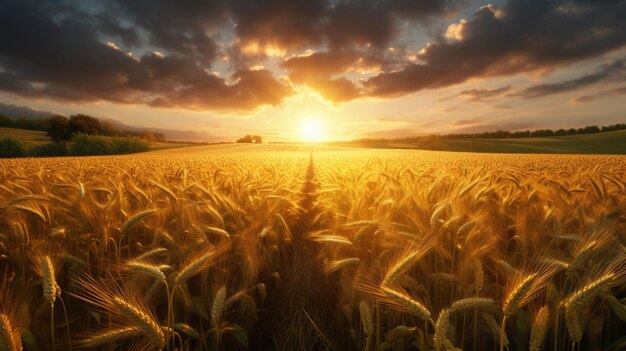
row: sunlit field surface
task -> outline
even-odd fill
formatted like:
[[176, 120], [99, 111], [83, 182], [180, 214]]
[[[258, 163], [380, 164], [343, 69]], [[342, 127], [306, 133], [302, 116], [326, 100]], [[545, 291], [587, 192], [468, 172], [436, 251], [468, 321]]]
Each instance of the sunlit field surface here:
[[626, 156], [503, 155], [339, 148], [301, 145], [225, 145], [182, 149], [119, 157], [0, 160], [0, 274], [4, 274], [0, 302], [0, 350], [136, 349], [167, 350], [444, 350], [458, 348], [468, 350], [623, 350], [626, 343], [626, 249]]

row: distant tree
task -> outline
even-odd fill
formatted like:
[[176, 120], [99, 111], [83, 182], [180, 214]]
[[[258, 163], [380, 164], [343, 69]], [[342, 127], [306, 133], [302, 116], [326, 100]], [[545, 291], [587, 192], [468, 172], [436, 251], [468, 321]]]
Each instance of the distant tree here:
[[72, 135], [80, 133], [92, 135], [96, 135], [101, 134], [102, 129], [100, 121], [96, 118], [86, 115], [79, 114], [70, 116], [68, 127], [68, 132]]
[[97, 135], [77, 134], [72, 139], [70, 144], [69, 153], [76, 156], [110, 155], [117, 154], [127, 154], [148, 151], [151, 145], [146, 141], [136, 137], [110, 137]]
[[106, 137], [98, 136], [93, 136], [86, 134], [79, 133], [74, 136], [71, 140], [70, 149], [70, 154], [77, 156], [105, 155], [110, 154], [110, 146], [108, 142]]
[[555, 132], [549, 129], [543, 129], [541, 130], [537, 130], [531, 133], [531, 136], [534, 137], [547, 137], [554, 136]]
[[29, 154], [33, 157], [59, 157], [67, 155], [67, 148], [65, 143], [54, 142], [52, 143], [48, 143], [37, 145], [31, 148]]
[[591, 134], [598, 133], [601, 131], [599, 127], [594, 125], [592, 126], [587, 126], [583, 129], [583, 133], [581, 134]]
[[114, 138], [110, 138], [109, 143], [109, 152], [112, 154], [126, 154], [149, 151], [150, 145], [147, 141], [134, 137], [116, 137]]
[[608, 132], [613, 131], [622, 130], [626, 129], [626, 124], [613, 124], [615, 125], [603, 126], [601, 129], [602, 132]]
[[7, 127], [11, 128], [14, 127], [14, 123], [13, 119], [10, 118], [3, 115], [0, 115], [0, 127]]
[[120, 134], [120, 131], [118, 127], [113, 123], [109, 121], [101, 121], [100, 124], [100, 133], [101, 135], [110, 136], [115, 136]]
[[263, 143], [262, 142], [262, 137], [258, 135], [254, 135], [252, 138], [254, 143], [259, 144]]
[[47, 134], [53, 141], [58, 143], [68, 141], [70, 138], [70, 134], [68, 130], [69, 124], [69, 120], [65, 117], [57, 115], [49, 118], [47, 122]]
[[567, 131], [564, 129], [559, 129], [554, 132], [555, 137], [556, 136], [563, 136], [567, 135]]
[[29, 130], [43, 131], [47, 131], [47, 119], [32, 119], [21, 117], [14, 120], [14, 128]]
[[498, 130], [498, 131], [490, 133], [490, 138], [507, 138], [511, 137], [511, 133], [507, 131], [502, 130]]
[[247, 135], [243, 137], [238, 139], [237, 142], [238, 143], [252, 143], [253, 141], [253, 136], [251, 135]]
[[575, 128], [571, 128], [566, 131], [566, 135], [575, 135], [577, 134], [577, 130]]
[[138, 132], [133, 132], [132, 135], [149, 141], [165, 141], [165, 138], [163, 134], [147, 130], [143, 130]]
[[25, 157], [27, 156], [27, 152], [24, 146], [19, 140], [12, 138], [4, 137], [6, 138], [0, 138], [0, 158], [8, 158]]
[[513, 132], [511, 135], [512, 138], [521, 138], [528, 137], [529, 135], [529, 131], [515, 131], [517, 132]]

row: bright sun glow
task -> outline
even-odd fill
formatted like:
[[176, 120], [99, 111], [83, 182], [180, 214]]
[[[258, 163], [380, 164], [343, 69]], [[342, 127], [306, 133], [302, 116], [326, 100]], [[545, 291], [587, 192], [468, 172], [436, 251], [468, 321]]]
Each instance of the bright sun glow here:
[[325, 130], [325, 126], [323, 122], [318, 118], [308, 118], [301, 121], [300, 126], [300, 131], [299, 136], [302, 141], [309, 142], [321, 142], [326, 139]]

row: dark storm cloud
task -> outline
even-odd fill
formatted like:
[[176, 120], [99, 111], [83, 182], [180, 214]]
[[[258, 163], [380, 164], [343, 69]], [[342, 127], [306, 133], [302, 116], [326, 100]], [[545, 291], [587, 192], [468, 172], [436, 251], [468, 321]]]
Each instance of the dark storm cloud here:
[[327, 1], [321, 0], [317, 1], [295, 0], [233, 0], [229, 6], [229, 10], [236, 23], [236, 32], [239, 39], [245, 42], [254, 42], [261, 46], [269, 45], [289, 49], [296, 49], [312, 45], [318, 45], [322, 42], [321, 21], [325, 16], [329, 5]]
[[288, 71], [289, 77], [292, 82], [309, 86], [317, 91], [328, 100], [335, 102], [341, 102], [353, 100], [361, 96], [361, 89], [356, 84], [340, 75], [350, 72], [379, 71], [393, 64], [392, 59], [383, 55], [356, 51], [338, 51], [336, 52], [320, 52], [305, 56], [297, 56], [289, 58], [283, 62], [282, 66]]
[[69, 17], [44, 3], [32, 1], [9, 1], [0, 13], [0, 66], [4, 72], [0, 73], [0, 89], [26, 96], [39, 97], [50, 97], [62, 100], [81, 102], [103, 100], [121, 103], [143, 103], [164, 107], [180, 107], [192, 109], [250, 109], [267, 104], [277, 104], [286, 96], [292, 94], [289, 87], [276, 79], [267, 71], [239, 70], [231, 78], [236, 81], [230, 84], [226, 79], [209, 72], [198, 63], [195, 55], [171, 54], [166, 56], [161, 54], [147, 54], [140, 57], [134, 57], [121, 51], [114, 45], [101, 42], [95, 25], [98, 21], [85, 12]]
[[626, 67], [625, 60], [621, 59], [603, 67], [598, 72], [582, 76], [578, 78], [550, 84], [541, 84], [529, 87], [515, 94], [528, 98], [534, 98], [576, 90], [586, 87], [599, 82], [610, 80], [617, 81], [626, 79]]
[[429, 88], [440, 88], [464, 82], [470, 78], [512, 74], [531, 70], [551, 68], [596, 56], [624, 46], [626, 42], [626, 3], [622, 1], [582, 0], [560, 1], [536, 0], [510, 0], [500, 8], [484, 6], [474, 14], [473, 18], [450, 28], [447, 37], [442, 37], [430, 44], [418, 54], [418, 63], [406, 65], [402, 70], [382, 73], [365, 81], [364, 85], [369, 95], [393, 97]]
[[390, 0], [389, 5], [390, 9], [398, 16], [410, 18], [416, 17], [419, 18], [424, 18], [428, 16], [441, 14], [449, 12], [458, 6], [458, 5], [464, 1], [444, 0], [422, 0], [418, 1], [412, 0]]
[[[128, 29], [119, 23], [125, 20], [146, 33], [148, 43], [170, 52], [192, 57], [207, 66], [215, 56], [217, 51], [217, 45], [214, 39], [210, 34], [212, 29], [224, 23], [226, 14], [225, 5], [226, 1], [215, 0], [193, 1], [147, 0], [114, 0], [105, 6], [105, 16], [111, 23], [111, 32], [117, 34], [122, 38], [129, 36]], [[115, 31], [116, 26], [123, 29]], [[101, 20], [105, 25], [107, 20]]]
[[[408, 61], [405, 51], [388, 52], [389, 46], [402, 47], [402, 35], [415, 28], [405, 23], [426, 22], [452, 11], [462, 0], [193, 0], [178, 1], [162, 0], [100, 0], [78, 1], [5, 0], [0, 11], [0, 89], [24, 96], [51, 98], [76, 102], [103, 101], [196, 109], [251, 109], [264, 105], [275, 105], [294, 92], [292, 84], [309, 86], [331, 101], [341, 102], [369, 96], [393, 97], [428, 88], [444, 87], [474, 78], [553, 68], [603, 54], [626, 44], [626, 6], [624, 1], [592, 0], [510, 0], [500, 8], [485, 5], [468, 21], [458, 23], [417, 54], [417, 61]], [[266, 59], [268, 48], [275, 49], [283, 61], [281, 67], [288, 72], [289, 83], [275, 77], [283, 72], [251, 69]], [[466, 94], [476, 100], [499, 92], [473, 90]], [[363, 81], [357, 81], [351, 73], [377, 74]], [[304, 57], [298, 55], [308, 49], [318, 53]]]
[[236, 29], [239, 39], [265, 45], [273, 45], [288, 49], [304, 48], [313, 45], [326, 44], [332, 48], [359, 47], [371, 46], [381, 48], [388, 44], [397, 32], [397, 20], [400, 18], [421, 20], [430, 16], [441, 15], [456, 7], [460, 1], [454, 0], [425, 0], [421, 1], [407, 0], [350, 0], [338, 1], [316, 0], [233, 0], [225, 7], [237, 24]]
[[[274, 46], [284, 50], [300, 50], [317, 46], [352, 47], [364, 49], [385, 47], [395, 34], [395, 18], [422, 17], [447, 12], [455, 2], [450, 0], [432, 0], [416, 3], [400, 0], [361, 1], [275, 0], [220, 0], [176, 1], [162, 0], [64, 1], [8, 0], [3, 3], [0, 13], [0, 89], [25, 96], [46, 97], [76, 102], [107, 101], [122, 103], [138, 103], [167, 107], [232, 109], [251, 108], [267, 104], [278, 104], [293, 90], [266, 70], [257, 71], [247, 68], [259, 62], [231, 59], [233, 74], [229, 79], [210, 73], [218, 56], [233, 50], [239, 50], [252, 43], [259, 47]], [[323, 74], [314, 79], [297, 69], [292, 71], [295, 81], [307, 84], [334, 101], [347, 101], [360, 96], [360, 88], [346, 77]], [[144, 53], [151, 50], [160, 51], [154, 54]], [[134, 56], [127, 51], [141, 52]]]
[[281, 102], [283, 98], [291, 94], [291, 88], [285, 84], [275, 79], [268, 70], [238, 70], [232, 77], [236, 82], [229, 85], [226, 80], [214, 74], [207, 73], [204, 69], [193, 64], [190, 59], [174, 57], [162, 57], [158, 55], [150, 55], [142, 58], [141, 62], [150, 75], [149, 83], [154, 97], [147, 101], [149, 105], [157, 107], [178, 107], [192, 109], [252, 109], [261, 105], [275, 105]]

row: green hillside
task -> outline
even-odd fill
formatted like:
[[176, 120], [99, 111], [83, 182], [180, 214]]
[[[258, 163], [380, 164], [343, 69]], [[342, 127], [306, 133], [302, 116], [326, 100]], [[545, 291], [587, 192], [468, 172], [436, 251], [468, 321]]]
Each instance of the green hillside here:
[[554, 154], [626, 154], [626, 130], [592, 134], [551, 137], [495, 139], [479, 138], [449, 138], [440, 140], [435, 143], [426, 144], [408, 140], [368, 141], [358, 141], [345, 143], [341, 145], [377, 148], [424, 149], [450, 151], [493, 153], [531, 153]]
[[[0, 127], [0, 138], [9, 137], [20, 140], [26, 147], [30, 147], [51, 142], [51, 139], [46, 134], [46, 132], [11, 128]], [[150, 148], [153, 150], [157, 150], [189, 146], [198, 145], [195, 143], [173, 142], [150, 142]]]
[[33, 146], [49, 142], [52, 140], [46, 135], [46, 132], [11, 128], [0, 128], [0, 138], [9, 137], [14, 138], [19, 140], [27, 146]]
[[567, 136], [534, 138], [502, 139], [450, 139], [445, 141], [445, 150], [456, 151], [485, 152], [498, 153], [544, 153], [567, 154], [626, 154], [626, 130], [593, 134]]

